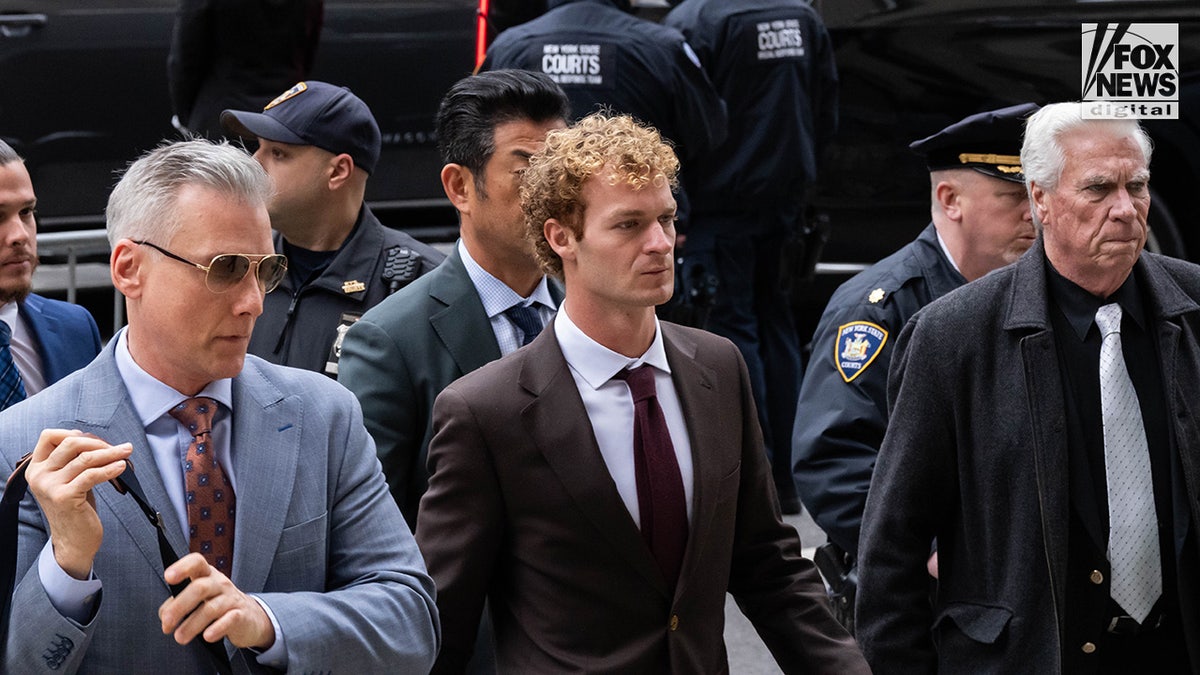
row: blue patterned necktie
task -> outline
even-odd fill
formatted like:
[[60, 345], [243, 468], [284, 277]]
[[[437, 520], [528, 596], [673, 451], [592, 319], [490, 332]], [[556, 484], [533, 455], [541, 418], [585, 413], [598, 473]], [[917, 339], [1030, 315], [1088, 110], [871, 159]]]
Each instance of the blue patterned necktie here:
[[544, 328], [536, 303], [529, 306], [516, 304], [503, 312], [517, 328], [522, 337], [521, 346], [529, 345]]
[[189, 548], [191, 552], [200, 552], [210, 564], [228, 577], [231, 573], [236, 507], [236, 498], [226, 473], [217, 461], [211, 439], [212, 422], [218, 404], [213, 399], [198, 397], [185, 400], [168, 412], [187, 428], [193, 438], [187, 450], [184, 465], [185, 501], [188, 520]]
[[0, 321], [0, 410], [4, 410], [10, 406], [25, 399], [27, 395], [19, 372], [14, 361], [10, 345], [11, 339], [11, 329], [6, 322]]

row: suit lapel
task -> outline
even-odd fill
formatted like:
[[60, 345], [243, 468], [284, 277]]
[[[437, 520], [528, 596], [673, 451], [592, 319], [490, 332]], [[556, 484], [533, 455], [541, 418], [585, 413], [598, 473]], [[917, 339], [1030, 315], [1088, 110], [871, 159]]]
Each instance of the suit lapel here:
[[277, 405], [286, 395], [266, 378], [249, 357], [242, 372], [233, 381], [233, 439], [235, 474], [237, 478], [237, 509], [232, 580], [242, 591], [253, 592], [264, 587], [281, 534], [292, 495], [300, 452], [300, 426], [304, 411], [296, 405]]
[[501, 356], [499, 348], [477, 292], [468, 275], [456, 246], [444, 262], [428, 274], [435, 275], [430, 284], [430, 297], [445, 307], [431, 314], [429, 319], [433, 330], [455, 362], [461, 374], [471, 372]]
[[523, 361], [518, 383], [533, 398], [521, 411], [521, 420], [530, 438], [544, 457], [575, 505], [610, 544], [617, 551], [664, 595], [669, 595], [665, 581], [629, 512], [622, 501], [601, 454], [578, 390], [560, 349], [551, 323], [528, 347], [519, 352]]
[[48, 386], [61, 378], [63, 374], [58, 373], [55, 365], [59, 361], [53, 355], [56, 350], [60, 348], [61, 339], [59, 333], [59, 319], [43, 312], [43, 300], [38, 296], [31, 294], [24, 299], [18, 306], [18, 311], [24, 319], [35, 337], [38, 354], [42, 362], [44, 380]]
[[[116, 366], [114, 355], [116, 340], [112, 340], [95, 364], [85, 371], [75, 419], [63, 424], [95, 435], [112, 444], [128, 442], [134, 446], [131, 461], [148, 503], [161, 514], [167, 539], [177, 554], [186, 554], [188, 549], [181, 525], [177, 522], [156, 463], [147, 441], [144, 428], [133, 407]], [[156, 578], [161, 579], [162, 560], [155, 530], [132, 498], [119, 493], [108, 484], [94, 489], [97, 500], [111, 511], [154, 569]]]
[[[726, 416], [721, 414], [721, 402], [714, 387], [715, 373], [707, 366], [696, 361], [696, 344], [683, 333], [670, 324], [662, 323], [664, 346], [688, 432], [693, 462], [693, 505], [690, 532], [676, 593], [684, 592], [696, 566], [705, 563], [697, 558], [703, 549], [699, 541], [712, 529], [708, 526], [716, 513], [716, 501], [720, 476], [717, 462], [704, 461], [728, 450], [713, 446], [721, 436], [714, 427]], [[725, 405], [736, 405], [736, 401], [726, 401]]]

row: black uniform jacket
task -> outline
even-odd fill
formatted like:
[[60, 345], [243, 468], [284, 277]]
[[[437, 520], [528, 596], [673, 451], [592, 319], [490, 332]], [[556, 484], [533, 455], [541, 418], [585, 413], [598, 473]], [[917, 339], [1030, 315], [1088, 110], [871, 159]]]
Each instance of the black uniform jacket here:
[[295, 83], [307, 78], [313, 66], [323, 20], [323, 0], [182, 0], [179, 6], [168, 61], [168, 71], [173, 110], [184, 126], [209, 138], [219, 138], [224, 134], [218, 118], [224, 109], [258, 110]]
[[683, 32], [727, 106], [729, 121], [728, 139], [689, 167], [689, 190], [694, 211], [726, 210], [751, 206], [747, 201], [798, 202], [803, 199], [806, 185], [816, 180], [818, 157], [837, 129], [837, 77], [830, 38], [816, 11], [805, 0], [692, 0], [676, 7], [663, 22]]
[[[396, 290], [436, 267], [446, 257], [441, 252], [403, 232], [384, 227], [364, 204], [355, 228], [331, 262], [318, 277], [300, 287], [295, 286], [290, 274], [265, 298], [263, 312], [257, 320], [248, 351], [271, 362], [321, 372], [336, 378], [342, 335], [361, 315]], [[388, 257], [404, 262], [399, 269], [388, 269]], [[274, 238], [277, 252], [283, 253], [283, 239], [277, 232]], [[412, 255], [403, 261], [405, 247]]]
[[[886, 390], [889, 366], [898, 335], [911, 316], [929, 303], [966, 282], [942, 251], [932, 223], [911, 243], [844, 283], [829, 300], [814, 335], [810, 361], [805, 373], [798, 406], [792, 447], [798, 491], [806, 507], [830, 538], [847, 552], [856, 553], [862, 515], [876, 457], [887, 427]], [[881, 345], [864, 334], [873, 343], [847, 356], [846, 341], [855, 342], [858, 327], [874, 326], [885, 335]], [[854, 359], [863, 367], [854, 369]]]
[[709, 151], [725, 138], [727, 127], [725, 106], [679, 31], [634, 17], [620, 8], [629, 4], [620, 0], [549, 0], [549, 13], [503, 32], [490, 47], [482, 70], [509, 68], [543, 72], [560, 84], [570, 99], [573, 113], [578, 119], [606, 105], [616, 112], [629, 114], [654, 127], [676, 144], [681, 159], [687, 160]]

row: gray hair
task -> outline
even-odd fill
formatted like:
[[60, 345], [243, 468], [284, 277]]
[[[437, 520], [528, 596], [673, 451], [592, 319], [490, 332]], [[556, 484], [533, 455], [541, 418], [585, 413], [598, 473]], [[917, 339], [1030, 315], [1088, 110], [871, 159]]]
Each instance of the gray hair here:
[[1093, 132], [1132, 138], [1141, 148], [1147, 167], [1151, 161], [1152, 145], [1150, 138], [1135, 119], [1086, 119], [1082, 117], [1083, 107], [1094, 103], [1064, 102], [1045, 105], [1027, 120], [1021, 152], [1021, 161], [1028, 189], [1035, 182], [1044, 189], [1055, 190], [1065, 165], [1065, 154], [1060, 140], [1070, 132], [1086, 127]]
[[8, 143], [1, 139], [0, 140], [0, 166], [6, 165], [14, 162], [23, 161], [23, 159]]
[[254, 206], [266, 205], [273, 192], [273, 185], [267, 173], [249, 154], [227, 142], [216, 143], [200, 139], [163, 144], [145, 154], [130, 165], [110, 195], [106, 211], [108, 240], [113, 247], [120, 239], [149, 240], [165, 245], [178, 231], [182, 222], [175, 208], [180, 191], [187, 185], [208, 188], [242, 203]]

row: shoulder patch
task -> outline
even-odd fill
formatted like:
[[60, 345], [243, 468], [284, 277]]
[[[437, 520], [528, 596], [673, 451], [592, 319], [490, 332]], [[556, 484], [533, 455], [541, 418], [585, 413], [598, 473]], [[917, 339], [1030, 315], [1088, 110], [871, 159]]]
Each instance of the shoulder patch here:
[[888, 338], [888, 331], [876, 324], [864, 321], [855, 321], [840, 326], [834, 345], [834, 364], [846, 383], [851, 382], [870, 366], [882, 349]]

